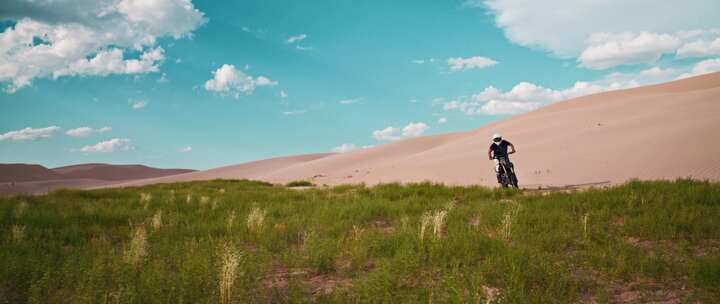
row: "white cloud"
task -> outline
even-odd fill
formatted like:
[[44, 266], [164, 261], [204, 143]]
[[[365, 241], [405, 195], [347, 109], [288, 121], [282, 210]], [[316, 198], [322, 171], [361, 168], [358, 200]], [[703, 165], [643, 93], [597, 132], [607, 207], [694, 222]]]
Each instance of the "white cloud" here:
[[89, 59], [82, 58], [70, 64], [66, 67], [56, 70], [52, 73], [54, 79], [64, 76], [74, 76], [78, 75], [89, 76], [106, 76], [112, 74], [139, 74], [159, 71], [159, 63], [164, 60], [164, 50], [159, 47], [147, 51], [142, 54], [139, 59], [132, 59], [124, 60], [122, 49], [112, 49], [100, 51], [93, 58]]
[[551, 103], [597, 93], [614, 90], [631, 88], [674, 80], [682, 71], [678, 69], [654, 67], [635, 73], [625, 73], [617, 72], [609, 74], [599, 80], [591, 81], [577, 81], [570, 87], [562, 89], [552, 89], [526, 82], [517, 83], [510, 91], [503, 92], [491, 86], [479, 93], [473, 95], [471, 101], [454, 101], [443, 104], [445, 110], [457, 109], [469, 115], [478, 114], [516, 114], [533, 110]]
[[488, 58], [479, 56], [473, 56], [475, 57], [464, 58], [458, 57], [454, 58], [450, 58], [446, 61], [450, 67], [450, 72], [455, 72], [478, 68], [483, 68], [491, 66], [496, 65], [498, 62]]
[[130, 103], [133, 110], [138, 110], [143, 108], [147, 106], [148, 104], [148, 102], [144, 100], [134, 100], [136, 101], [131, 101]]
[[[152, 1], [134, 0], [102, 0], [98, 1], [82, 0], [33, 1], [9, 0], [3, 4], [2, 18], [18, 22], [0, 34], [0, 82], [7, 83], [5, 91], [12, 93], [21, 88], [31, 85], [35, 78], [90, 75], [101, 76], [113, 74], [132, 74], [156, 72], [164, 58], [162, 48], [156, 46], [158, 38], [169, 36], [178, 39], [185, 37], [205, 22], [204, 14], [196, 9], [189, 0], [156, 0]], [[124, 55], [125, 49], [142, 53], [138, 58], [126, 59]]]
[[[635, 73], [612, 73], [599, 80], [589, 82], [581, 81], [575, 82], [573, 86], [562, 89], [553, 89], [527, 82], [520, 82], [508, 91], [502, 91], [492, 86], [488, 87], [469, 98], [459, 98], [443, 104], [443, 110], [457, 110], [469, 115], [507, 115], [523, 113], [537, 109], [548, 104], [577, 97], [613, 90], [637, 87], [643, 85], [665, 82], [676, 78], [682, 71], [678, 69], [654, 67]], [[712, 69], [712, 63], [697, 66], [697, 72], [706, 72]]]
[[440, 117], [437, 122], [440, 124], [444, 124], [448, 122], [448, 119], [444, 117]]
[[653, 68], [646, 69], [639, 72], [639, 75], [645, 78], [656, 78], [662, 81], [670, 78], [677, 73], [677, 70], [672, 68], [665, 68], [665, 69], [658, 67], [651, 67]]
[[401, 134], [401, 129], [389, 126], [384, 129], [380, 130], [377, 130], [373, 131], [372, 135], [376, 140], [383, 141], [393, 141], [402, 139]]
[[420, 122], [416, 123], [412, 122], [401, 129], [390, 126], [385, 128], [385, 129], [373, 131], [372, 135], [374, 139], [381, 141], [393, 141], [400, 140], [406, 138], [415, 137], [423, 135], [425, 131], [430, 128], [424, 123]]
[[162, 73], [161, 77], [156, 81], [159, 83], [168, 83], [169, 81], [167, 77], [166, 73]]
[[474, 8], [483, 7], [483, 0], [465, 0], [461, 5], [461, 7], [466, 8]]
[[287, 39], [287, 43], [291, 44], [293, 43], [300, 42], [307, 38], [307, 35], [305, 34], [301, 34], [296, 36], [291, 36]]
[[286, 116], [290, 116], [301, 115], [307, 113], [307, 110], [296, 110], [294, 111], [286, 111], [282, 113], [282, 114]]
[[663, 54], [674, 52], [681, 44], [680, 39], [672, 35], [643, 32], [637, 33], [625, 32], [620, 34], [606, 33], [595, 33], [590, 36], [589, 42], [589, 46], [583, 50], [578, 59], [581, 66], [594, 69], [604, 69], [624, 64], [648, 64], [656, 62]]
[[[482, 2], [495, 16], [495, 24], [503, 29], [506, 36], [511, 41], [520, 45], [545, 49], [564, 58], [577, 57], [587, 46], [588, 38], [595, 33], [649, 32], [670, 34], [680, 30], [720, 28], [720, 2], [713, 0], [686, 0], [680, 5], [672, 1], [641, 0], [629, 1], [616, 0], [598, 1], [576, 1], [556, 0], [536, 1], [514, 0], [486, 0]], [[470, 4], [478, 4], [479, 1], [470, 1]], [[660, 15], [663, 22], [657, 22]]]
[[349, 105], [358, 103], [363, 99], [361, 98], [350, 98], [348, 99], [343, 99], [338, 101], [339, 104], [345, 105]]
[[193, 149], [192, 147], [188, 146], [186, 147], [182, 147], [184, 148], [179, 149], [179, 152], [183, 153], [187, 153], [192, 151]]
[[32, 128], [28, 127], [20, 130], [12, 131], [2, 134], [0, 134], [0, 141], [8, 140], [17, 141], [34, 140], [40, 138], [47, 138], [51, 137], [54, 133], [60, 129], [59, 127], [55, 126], [51, 126], [44, 128]]
[[300, 43], [308, 37], [306, 34], [300, 34], [295, 36], [291, 36], [285, 41], [289, 44], [296, 44], [295, 47], [297, 50], [304, 51], [309, 51], [314, 49], [311, 47], [300, 45]]
[[425, 131], [429, 128], [426, 124], [421, 122], [415, 123], [412, 122], [402, 129], [402, 136], [405, 137], [417, 137], [423, 135]]
[[91, 153], [108, 153], [118, 151], [125, 151], [132, 150], [135, 148], [130, 144], [130, 140], [125, 138], [114, 138], [109, 140], [100, 142], [94, 145], [89, 146], [85, 146], [79, 150], [82, 152]]
[[81, 127], [73, 129], [71, 129], [65, 132], [66, 135], [74, 137], [85, 137], [90, 135], [94, 132], [101, 133], [109, 132], [113, 129], [110, 127], [104, 127], [96, 129], [91, 128], [86, 126], [87, 127]]
[[72, 136], [75, 137], [82, 137], [89, 136], [93, 131], [93, 129], [89, 127], [79, 127], [81, 128], [77, 128], [66, 131], [66, 135]]
[[678, 49], [676, 53], [679, 58], [696, 57], [704, 57], [720, 55], [720, 38], [717, 38], [711, 41], [707, 40], [698, 40], [684, 44], [683, 46]]
[[489, 115], [516, 114], [534, 110], [548, 103], [554, 102], [583, 95], [604, 91], [602, 87], [586, 82], [577, 82], [573, 87], [562, 90], [555, 90], [547, 88], [528, 82], [521, 82], [516, 85], [509, 91], [503, 92], [492, 86], [487, 87], [481, 92], [473, 95], [470, 100], [461, 101], [457, 100], [446, 102], [443, 106], [443, 110], [458, 110], [468, 115], [488, 114]]
[[534, 102], [524, 102], [508, 101], [490, 100], [479, 108], [478, 112], [490, 115], [517, 114], [534, 110], [542, 106], [542, 103]]
[[235, 66], [230, 64], [225, 64], [213, 72], [213, 78], [206, 81], [204, 86], [206, 90], [217, 92], [223, 95], [231, 95], [238, 99], [242, 93], [250, 96], [256, 87], [267, 86], [274, 86], [278, 84], [278, 81], [273, 81], [264, 76], [261, 76], [254, 78], [235, 68]]
[[413, 63], [418, 64], [433, 63], [435, 62], [435, 58], [431, 58], [427, 59], [417, 59], [410, 61]]
[[360, 149], [354, 144], [348, 143], [344, 143], [339, 146], [335, 147], [332, 151], [338, 153], [344, 153], [354, 151]]
[[262, 86], [274, 86], [278, 84], [278, 82], [277, 81], [273, 81], [268, 78], [263, 76], [260, 76], [255, 79], [255, 85], [259, 87]]
[[697, 63], [693, 66], [692, 70], [679, 76], [678, 78], [686, 78], [716, 72], [720, 71], [720, 58], [713, 59], [709, 59], [701, 61]]

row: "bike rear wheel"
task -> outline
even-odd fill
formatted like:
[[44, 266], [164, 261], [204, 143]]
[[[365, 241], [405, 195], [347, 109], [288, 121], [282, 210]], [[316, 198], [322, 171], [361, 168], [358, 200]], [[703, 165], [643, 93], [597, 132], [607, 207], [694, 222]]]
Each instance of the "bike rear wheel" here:
[[514, 172], [509, 174], [510, 183], [516, 188], [520, 188], [518, 186], [518, 181], [516, 176]]

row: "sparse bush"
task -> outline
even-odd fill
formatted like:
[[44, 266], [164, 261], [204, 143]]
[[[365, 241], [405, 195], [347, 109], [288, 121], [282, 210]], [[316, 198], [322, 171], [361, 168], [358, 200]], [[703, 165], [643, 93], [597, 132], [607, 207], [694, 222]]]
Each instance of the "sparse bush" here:
[[312, 183], [313, 182], [302, 180], [298, 181], [292, 181], [286, 184], [286, 187], [312, 187], [316, 186]]

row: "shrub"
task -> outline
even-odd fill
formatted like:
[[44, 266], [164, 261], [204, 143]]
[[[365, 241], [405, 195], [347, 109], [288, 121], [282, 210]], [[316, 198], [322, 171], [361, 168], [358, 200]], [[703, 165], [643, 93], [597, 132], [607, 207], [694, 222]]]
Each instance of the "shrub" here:
[[292, 181], [286, 184], [286, 187], [312, 187], [316, 186], [312, 183], [313, 182], [301, 180], [299, 181]]

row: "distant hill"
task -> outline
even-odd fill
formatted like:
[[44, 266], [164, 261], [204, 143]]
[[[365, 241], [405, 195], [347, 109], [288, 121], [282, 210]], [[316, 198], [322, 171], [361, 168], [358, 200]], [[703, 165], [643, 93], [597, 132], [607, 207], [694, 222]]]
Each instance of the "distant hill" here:
[[16, 182], [39, 181], [62, 179], [62, 176], [56, 172], [40, 165], [30, 164], [0, 164], [0, 182]]
[[154, 168], [142, 165], [122, 165], [100, 164], [82, 164], [55, 168], [51, 169], [66, 178], [71, 179], [94, 179], [112, 181], [138, 179], [149, 178], [173, 175], [193, 172], [196, 170], [182, 169], [162, 169]]
[[182, 169], [161, 169], [138, 165], [87, 164], [74, 165], [50, 169], [43, 166], [34, 164], [0, 164], [0, 182], [28, 182], [47, 181], [66, 180], [87, 179], [105, 181], [114, 181], [140, 179], [166, 176], [185, 173], [194, 172], [194, 170]]

